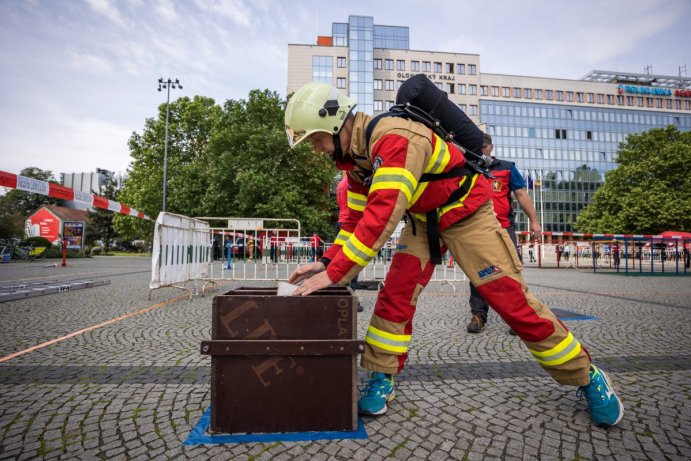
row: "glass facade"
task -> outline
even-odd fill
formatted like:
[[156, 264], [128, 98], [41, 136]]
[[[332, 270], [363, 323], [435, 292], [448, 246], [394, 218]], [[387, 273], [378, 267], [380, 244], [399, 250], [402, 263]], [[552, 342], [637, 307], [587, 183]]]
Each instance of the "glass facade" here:
[[332, 23], [332, 32], [333, 46], [348, 47], [348, 24], [344, 23]]
[[349, 16], [348, 31], [349, 61], [350, 66], [349, 71], [350, 86], [349, 91], [350, 96], [356, 99], [358, 104], [358, 111], [373, 114], [374, 101], [373, 94], [373, 51], [374, 45], [373, 34], [373, 18], [362, 16]]
[[[614, 108], [596, 108], [534, 103], [480, 100], [480, 120], [486, 124], [495, 146], [494, 154], [499, 158], [514, 162], [528, 184], [530, 193], [542, 222], [544, 231], [561, 232], [572, 232], [576, 217], [581, 209], [589, 203], [595, 191], [604, 182], [604, 174], [616, 167], [615, 159], [619, 144], [630, 134], [673, 125], [684, 131], [691, 130], [691, 115], [680, 113], [647, 112]], [[514, 202], [517, 212], [517, 230], [522, 231], [528, 230], [528, 219]]]
[[321, 82], [333, 85], [333, 57], [329, 56], [318, 56], [316, 55], [312, 57], [312, 81]]
[[399, 49], [405, 50], [409, 49], [409, 27], [374, 25], [374, 48]]

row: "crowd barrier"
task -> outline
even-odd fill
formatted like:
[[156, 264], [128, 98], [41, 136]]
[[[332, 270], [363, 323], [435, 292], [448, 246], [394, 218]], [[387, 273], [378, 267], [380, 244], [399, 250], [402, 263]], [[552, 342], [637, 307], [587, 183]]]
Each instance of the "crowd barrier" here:
[[[201, 290], [202, 294], [209, 283], [214, 283], [211, 276], [212, 248], [211, 230], [207, 222], [179, 215], [162, 212], [158, 215], [155, 225], [152, 261], [152, 276], [150, 284], [149, 299], [153, 290], [166, 287], [173, 287], [189, 291], [190, 297]], [[192, 281], [192, 287], [187, 287], [186, 283]]]

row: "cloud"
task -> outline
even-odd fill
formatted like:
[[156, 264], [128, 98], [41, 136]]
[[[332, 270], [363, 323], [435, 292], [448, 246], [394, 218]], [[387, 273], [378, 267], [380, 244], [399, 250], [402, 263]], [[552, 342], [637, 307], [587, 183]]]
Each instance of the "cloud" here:
[[71, 65], [76, 71], [81, 72], [97, 74], [103, 74], [112, 72], [113, 66], [109, 60], [101, 56], [87, 53], [79, 53], [71, 49], [68, 53]]
[[169, 0], [157, 0], [155, 8], [156, 13], [163, 19], [168, 22], [178, 23], [180, 18], [177, 12], [175, 4]]
[[122, 26], [125, 26], [125, 23], [116, 6], [109, 0], [86, 0], [87, 4], [95, 11], [111, 20], [112, 21]]
[[251, 14], [250, 10], [242, 0], [195, 0], [195, 2], [204, 13], [212, 12], [228, 18], [236, 24], [242, 27], [249, 28], [251, 24], [250, 18]]

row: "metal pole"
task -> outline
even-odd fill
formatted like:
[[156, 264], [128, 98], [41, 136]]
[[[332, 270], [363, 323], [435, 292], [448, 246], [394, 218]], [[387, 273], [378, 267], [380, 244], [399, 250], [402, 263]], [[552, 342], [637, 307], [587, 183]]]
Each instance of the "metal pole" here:
[[166, 115], [165, 130], [164, 153], [163, 181], [163, 192], [162, 211], [165, 212], [166, 210], [166, 197], [167, 175], [167, 161], [168, 139], [169, 108], [170, 83], [166, 85], [167, 89]]

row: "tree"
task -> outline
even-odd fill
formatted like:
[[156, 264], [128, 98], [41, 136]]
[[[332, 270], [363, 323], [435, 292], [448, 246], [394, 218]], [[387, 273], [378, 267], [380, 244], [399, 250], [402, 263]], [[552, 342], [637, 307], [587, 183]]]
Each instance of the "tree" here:
[[[89, 211], [88, 231], [87, 235], [90, 244], [97, 240], [102, 242], [104, 251], [103, 254], [107, 254], [108, 250], [116, 235], [113, 223], [115, 213], [109, 210], [105, 210], [97, 207], [94, 212]], [[101, 196], [111, 200], [115, 201], [118, 188], [118, 183], [116, 179], [109, 177], [104, 186]], [[96, 194], [96, 191], [91, 192]]]
[[[336, 225], [332, 223], [331, 201], [327, 191], [336, 171], [329, 161], [321, 156], [312, 154], [307, 146], [295, 151], [290, 151], [286, 138], [283, 118], [285, 103], [276, 92], [252, 90], [247, 100], [228, 100], [221, 108], [211, 99], [197, 96], [192, 100], [181, 98], [171, 103], [169, 127], [167, 211], [190, 216], [224, 216], [299, 219], [306, 233], [317, 232], [323, 235], [331, 235]], [[161, 206], [165, 105], [161, 105], [158, 119], [148, 119], [142, 134], [134, 133], [130, 139], [131, 163], [119, 200], [154, 217]], [[133, 222], [126, 217], [116, 216], [115, 223], [118, 233], [131, 238], [151, 238], [151, 223]]]
[[691, 132], [681, 132], [673, 125], [663, 129], [653, 129], [647, 132], [629, 135], [620, 148], [617, 158], [618, 168], [607, 173], [604, 185], [595, 193], [592, 203], [581, 212], [575, 225], [579, 231], [601, 233], [632, 233], [655, 234], [668, 230], [691, 231]]
[[[39, 194], [12, 189], [7, 192], [4, 196], [0, 196], [0, 238], [19, 238], [23, 237], [24, 231], [24, 222], [27, 217], [44, 205], [53, 204], [59, 204], [63, 201], [51, 197]], [[20, 171], [20, 175], [44, 181], [56, 182], [51, 171], [43, 170], [36, 167], [28, 167]]]

